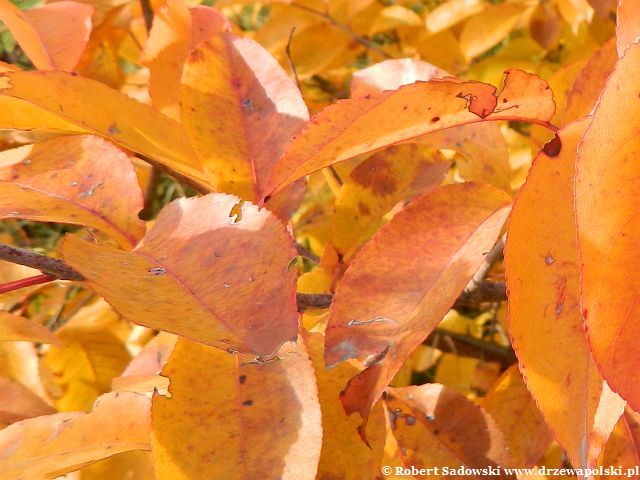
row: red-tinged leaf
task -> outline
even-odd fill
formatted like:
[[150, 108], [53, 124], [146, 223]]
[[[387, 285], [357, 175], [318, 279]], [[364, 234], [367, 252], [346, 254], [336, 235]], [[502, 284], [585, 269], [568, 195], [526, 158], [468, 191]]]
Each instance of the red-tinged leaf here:
[[80, 58], [88, 40], [92, 25], [90, 20], [95, 9], [90, 5], [72, 1], [62, 1], [45, 5], [39, 8], [23, 12], [9, 0], [0, 0], [0, 19], [4, 22], [28, 57], [37, 68], [44, 70], [62, 70], [69, 71], [73, 69]]
[[[65, 260], [86, 277], [89, 285], [109, 302], [120, 315], [133, 322], [155, 329], [163, 330], [218, 347], [266, 356], [275, 352], [284, 342], [296, 339], [298, 316], [295, 299], [296, 269], [289, 266], [296, 253], [292, 240], [282, 223], [266, 210], [247, 203], [237, 206], [240, 202], [237, 197], [221, 194], [211, 194], [203, 197], [177, 200], [163, 209], [139, 246], [130, 253], [102, 245], [96, 245], [71, 236], [65, 239], [62, 249]], [[140, 294], [148, 300], [141, 303]]]
[[29, 418], [45, 415], [49, 415], [55, 413], [55, 409], [32, 391], [19, 383], [5, 378], [0, 377], [0, 430], [11, 424]]
[[[206, 184], [199, 162], [181, 125], [152, 108], [137, 101], [99, 82], [63, 72], [49, 72], [32, 71], [5, 73], [0, 94], [4, 97], [22, 100], [91, 133], [106, 137], [131, 150], [148, 156], [171, 169], [196, 181]], [[23, 102], [17, 102], [15, 108], [20, 109]], [[19, 115], [11, 110], [12, 114]]]
[[73, 1], [64, 0], [46, 4], [38, 8], [27, 10], [22, 12], [44, 45], [54, 70], [70, 71], [74, 69], [81, 57], [88, 42], [92, 27], [92, 22], [91, 18], [94, 12], [94, 7], [89, 4]]
[[192, 51], [182, 76], [181, 105], [183, 122], [211, 182], [217, 190], [235, 194], [246, 200], [255, 201], [264, 197], [267, 178], [274, 164], [292, 138], [308, 122], [308, 112], [300, 93], [293, 82], [270, 54], [253, 40], [223, 33], [211, 38]]
[[145, 233], [145, 225], [137, 216], [143, 205], [143, 196], [131, 161], [120, 149], [97, 136], [79, 136], [60, 137], [0, 153], [0, 218], [23, 218], [39, 221], [79, 224], [98, 229], [110, 235], [124, 248], [132, 248]]
[[552, 94], [546, 82], [535, 75], [518, 70], [509, 70], [506, 75], [503, 90], [498, 94], [495, 87], [488, 84], [473, 81], [437, 80], [406, 85], [397, 90], [353, 99], [343, 100], [325, 109], [313, 118], [308, 127], [298, 134], [274, 168], [267, 191], [277, 191], [287, 184], [310, 173], [341, 161], [446, 128], [489, 120], [517, 120], [548, 126], [555, 109]]
[[321, 415], [313, 368], [301, 340], [295, 350], [273, 362], [259, 363], [181, 338], [162, 374], [169, 377], [171, 399], [154, 395], [152, 409], [153, 449], [157, 480], [182, 480], [203, 478], [308, 480], [315, 478], [322, 442]]
[[509, 327], [511, 339], [526, 383], [557, 440], [576, 468], [593, 468], [604, 445], [624, 407], [624, 402], [610, 390], [596, 370], [586, 343], [579, 303], [579, 263], [573, 204], [573, 179], [577, 145], [586, 126], [585, 120], [566, 126], [538, 155], [514, 207], [509, 224], [505, 253], [507, 283], [509, 294]]
[[629, 47], [633, 44], [637, 42], [640, 37], [640, 12], [637, 7], [637, 3], [633, 0], [619, 0], [618, 3], [616, 19], [616, 41], [618, 57], [622, 58]]
[[[424, 136], [418, 141], [435, 147], [455, 150], [462, 155], [456, 163], [460, 176], [466, 180], [492, 184], [506, 190], [510, 190], [510, 175], [509, 154], [506, 142], [497, 123], [487, 122], [459, 126], [437, 131]], [[387, 90], [393, 90], [412, 83], [450, 77], [448, 73], [426, 62], [408, 59], [388, 60], [358, 71], [354, 74], [351, 87], [353, 97], [360, 97], [375, 94]]]
[[131, 450], [150, 450], [150, 399], [142, 395], [127, 392], [106, 394], [99, 398], [91, 412], [62, 413], [37, 417], [16, 423], [0, 431], [0, 477], [9, 479], [24, 480], [54, 478], [104, 458]]
[[180, 83], [184, 64], [188, 57], [189, 51], [202, 41], [218, 32], [229, 29], [230, 25], [224, 16], [215, 9], [207, 7], [201, 7], [191, 10], [184, 0], [168, 0], [158, 10], [155, 14], [152, 28], [143, 55], [143, 63], [149, 67], [149, 93], [153, 101], [154, 106], [168, 116], [179, 121], [180, 117], [179, 99], [180, 95]]
[[43, 343], [48, 343], [56, 345], [60, 344], [58, 338], [49, 330], [43, 326], [27, 318], [7, 312], [0, 312], [0, 341], [23, 341]]
[[613, 70], [617, 59], [615, 38], [612, 38], [599, 49], [594, 54], [577, 76], [568, 94], [566, 108], [562, 118], [564, 124], [577, 120], [591, 113], [605, 85], [607, 79]]
[[325, 362], [332, 364], [352, 358], [373, 355], [368, 361], [369, 367], [351, 380], [343, 395], [343, 402], [348, 413], [359, 412], [364, 420], [384, 389], [414, 348], [420, 344], [442, 319], [482, 262], [484, 254], [491, 249], [499, 234], [510, 208], [510, 197], [493, 186], [469, 183], [444, 186], [415, 200], [399, 213], [368, 242], [354, 259], [338, 287], [331, 306], [326, 335]]
[[317, 478], [350, 480], [373, 479], [377, 473], [383, 453], [386, 433], [386, 424], [382, 405], [378, 404], [373, 411], [369, 423], [369, 446], [362, 441], [357, 432], [358, 420], [345, 414], [339, 395], [346, 381], [362, 370], [347, 361], [331, 369], [325, 369], [323, 359], [323, 335], [316, 333], [304, 335], [315, 370], [322, 416], [323, 432], [322, 447]]
[[640, 280], [637, 273], [635, 251], [640, 232], [640, 223], [637, 214], [640, 204], [640, 186], [637, 181], [640, 146], [637, 141], [637, 126], [640, 121], [640, 78], [637, 74], [637, 66], [640, 61], [640, 45], [634, 44], [618, 62], [605, 87], [596, 106], [593, 119], [579, 144], [575, 191], [575, 200], [581, 263], [581, 302], [591, 351], [599, 370], [611, 388], [622, 396], [636, 410], [640, 409], [640, 386], [639, 377], [640, 351], [637, 347], [640, 319], [632, 313], [640, 293]]
[[550, 445], [553, 437], [525, 384], [516, 365], [508, 369], [492, 387], [483, 398], [481, 402], [482, 407], [491, 415], [504, 435], [510, 450], [514, 465], [521, 467], [531, 467], [537, 464]]
[[400, 454], [406, 466], [420, 468], [439, 468], [442, 474], [444, 467], [452, 469], [487, 469], [484, 474], [470, 471], [458, 474], [455, 478], [489, 479], [496, 478], [512, 478], [501, 471], [501, 467], [508, 467], [513, 464], [507, 444], [498, 426], [490, 415], [481, 407], [459, 393], [440, 384], [427, 384], [400, 388], [388, 388], [385, 395], [387, 414], [393, 434], [398, 443]]

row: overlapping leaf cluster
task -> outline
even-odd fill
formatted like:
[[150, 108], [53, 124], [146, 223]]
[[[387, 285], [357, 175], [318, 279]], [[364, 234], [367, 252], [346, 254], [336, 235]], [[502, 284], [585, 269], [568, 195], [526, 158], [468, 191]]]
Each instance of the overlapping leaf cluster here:
[[[0, 66], [0, 195], [1, 241], [61, 258], [81, 281], [60, 281], [13, 291], [0, 298], [0, 478], [161, 479], [237, 478], [320, 479], [407, 478], [380, 470], [383, 466], [484, 468], [531, 468], [533, 473], [517, 478], [548, 478], [537, 467], [632, 468], [638, 465], [639, 398], [636, 301], [640, 296], [635, 250], [640, 237], [637, 126], [640, 122], [639, 19], [632, 2], [604, 0], [411, 1], [343, 0], [248, 4], [227, 0], [212, 5], [173, 0], [152, 3], [58, 1], [22, 9], [0, 0], [0, 17], [6, 27], [5, 61]], [[1, 285], [33, 274], [28, 268], [5, 262], [0, 265]]]

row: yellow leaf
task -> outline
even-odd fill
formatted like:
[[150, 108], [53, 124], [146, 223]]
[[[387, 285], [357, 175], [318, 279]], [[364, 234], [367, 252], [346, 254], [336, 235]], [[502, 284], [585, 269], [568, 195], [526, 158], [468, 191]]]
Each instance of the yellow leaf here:
[[[144, 154], [174, 170], [196, 181], [204, 181], [199, 162], [182, 128], [178, 123], [155, 110], [115, 90], [95, 81], [61, 72], [35, 72], [5, 72], [5, 84], [0, 92], [3, 98], [20, 99], [91, 132], [108, 138], [121, 145], [136, 152]], [[20, 108], [19, 102], [14, 108]]]
[[418, 14], [411, 10], [400, 5], [391, 5], [393, 6], [386, 7], [379, 13], [369, 31], [369, 35], [374, 35], [377, 33], [386, 31], [401, 27], [418, 27], [422, 25], [422, 20]]
[[475, 58], [505, 39], [511, 31], [518, 23], [523, 15], [525, 8], [517, 4], [504, 2], [496, 5], [488, 5], [483, 11], [472, 18], [465, 25], [460, 34], [460, 47], [463, 54], [468, 60]]
[[24, 341], [44, 343], [50, 343], [56, 345], [60, 345], [59, 339], [49, 330], [43, 326], [29, 319], [7, 312], [0, 312], [0, 341]]
[[210, 478], [241, 479], [253, 478], [293, 480], [314, 480], [322, 442], [321, 418], [314, 373], [310, 360], [300, 341], [296, 350], [280, 359], [266, 363], [249, 362], [246, 358], [181, 338], [163, 371], [163, 375], [169, 377], [171, 398], [154, 396], [152, 410], [153, 450], [157, 480], [178, 480]]
[[99, 395], [111, 391], [111, 380], [121, 374], [131, 358], [124, 344], [112, 331], [112, 323], [108, 319], [117, 322], [119, 318], [107, 306], [99, 315], [105, 319], [105, 323], [88, 324], [76, 321], [68, 323], [57, 331], [57, 335], [64, 346], [51, 348], [43, 358], [43, 365], [53, 373], [53, 382], [61, 389], [62, 395], [56, 399], [56, 407], [61, 411], [71, 411], [88, 409]]
[[482, 12], [488, 5], [482, 0], [450, 0], [438, 6], [427, 15], [425, 22], [427, 30], [433, 33], [437, 33], [448, 29], [459, 22], [471, 16]]
[[531, 467], [538, 463], [552, 442], [552, 434], [539, 411], [533, 398], [527, 389], [517, 367], [512, 365], [498, 380], [482, 399], [481, 404], [494, 419], [503, 433], [509, 447], [515, 465], [519, 467]]

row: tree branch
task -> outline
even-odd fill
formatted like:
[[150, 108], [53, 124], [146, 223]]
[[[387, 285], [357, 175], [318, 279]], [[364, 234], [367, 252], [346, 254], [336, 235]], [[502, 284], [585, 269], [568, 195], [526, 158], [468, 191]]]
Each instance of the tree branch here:
[[83, 276], [64, 263], [62, 260], [53, 258], [27, 250], [0, 243], [0, 260], [4, 260], [13, 263], [37, 269], [46, 274], [61, 280], [73, 280], [78, 281], [85, 280]]

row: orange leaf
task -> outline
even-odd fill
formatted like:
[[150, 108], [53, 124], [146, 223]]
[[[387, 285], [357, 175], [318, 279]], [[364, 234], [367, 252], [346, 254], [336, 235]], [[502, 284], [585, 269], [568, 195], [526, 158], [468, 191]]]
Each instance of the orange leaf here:
[[640, 121], [640, 78], [637, 74], [637, 66], [640, 61], [640, 45], [634, 44], [618, 62], [601, 95], [591, 123], [585, 133], [578, 149], [575, 200], [582, 271], [581, 279], [582, 293], [581, 303], [591, 350], [599, 370], [611, 388], [622, 396], [636, 410], [640, 409], [640, 384], [638, 380], [640, 352], [637, 347], [640, 319], [633, 314], [633, 307], [640, 294], [640, 283], [637, 270], [635, 252], [640, 232], [640, 224], [637, 213], [640, 208], [640, 186], [637, 181], [640, 147], [637, 141], [637, 126]]
[[45, 343], [50, 343], [56, 345], [60, 344], [58, 338], [49, 330], [43, 326], [29, 319], [7, 312], [0, 312], [0, 342], [9, 341], [23, 341]]
[[168, 116], [179, 121], [180, 117], [179, 99], [180, 95], [180, 83], [183, 67], [188, 57], [189, 51], [202, 41], [220, 31], [230, 29], [229, 24], [225, 17], [216, 10], [208, 7], [198, 7], [190, 11], [184, 0], [168, 0], [155, 14], [153, 25], [143, 55], [143, 63], [149, 67], [149, 93], [153, 101], [154, 106]]
[[419, 468], [439, 468], [439, 472], [432, 471], [430, 476], [439, 477], [450, 476], [442, 471], [446, 467], [451, 469], [468, 468], [493, 468], [491, 476], [474, 475], [470, 471], [457, 475], [456, 478], [510, 478], [501, 472], [500, 466], [510, 466], [512, 462], [506, 442], [496, 423], [484, 409], [454, 390], [439, 384], [426, 384], [426, 385], [397, 388], [388, 388], [385, 395], [385, 402], [391, 429], [398, 443], [400, 454], [406, 466]]
[[372, 406], [408, 356], [429, 334], [442, 319], [482, 262], [483, 256], [495, 243], [509, 210], [510, 200], [507, 194], [491, 186], [471, 183], [444, 186], [415, 200], [393, 218], [356, 256], [337, 289], [331, 308], [327, 331], [325, 359], [329, 365], [351, 358], [372, 355], [368, 360], [369, 368], [351, 380], [342, 397], [348, 413], [359, 412], [365, 421]]
[[[270, 213], [245, 202], [239, 209], [237, 197], [221, 194], [211, 194], [203, 197], [177, 200], [163, 209], [139, 246], [130, 253], [102, 245], [95, 245], [72, 236], [66, 237], [62, 249], [65, 260], [86, 277], [89, 285], [109, 302], [120, 315], [131, 321], [151, 328], [169, 331], [220, 348], [270, 356], [282, 343], [296, 339], [298, 316], [295, 298], [296, 270], [288, 268], [296, 253], [290, 236], [282, 224]], [[148, 295], [152, 306], [140, 301], [139, 295]]]
[[5, 427], [18, 421], [43, 415], [47, 415], [55, 413], [55, 409], [29, 389], [21, 384], [17, 382], [4, 378], [0, 377], [0, 430]]
[[437, 80], [406, 85], [396, 90], [368, 96], [340, 101], [336, 104], [326, 108], [312, 119], [307, 128], [297, 135], [285, 153], [278, 161], [270, 178], [268, 191], [277, 191], [287, 184], [312, 172], [350, 158], [446, 128], [489, 120], [519, 120], [549, 126], [548, 122], [555, 110], [551, 91], [545, 81], [535, 75], [512, 69], [507, 74], [502, 92], [498, 95], [494, 86], [474, 81]]
[[183, 73], [181, 97], [182, 120], [200, 156], [204, 168], [217, 190], [235, 194], [244, 199], [254, 201], [262, 198], [268, 177], [275, 162], [295, 134], [304, 126], [308, 119], [308, 112], [300, 93], [293, 82], [265, 49], [251, 39], [238, 37], [228, 33], [222, 33], [210, 39], [192, 51]]
[[605, 442], [624, 408], [624, 402], [607, 387], [592, 361], [585, 339], [579, 305], [579, 264], [573, 205], [573, 179], [577, 145], [586, 126], [586, 120], [568, 125], [538, 155], [515, 204], [510, 221], [505, 252], [507, 285], [509, 290], [509, 314], [511, 339], [527, 385], [555, 436], [576, 468], [593, 468]]
[[638, 11], [637, 4], [634, 0], [619, 0], [618, 3], [616, 19], [616, 41], [618, 57], [622, 58], [628, 48], [639, 40], [640, 36], [640, 12]]
[[[195, 180], [205, 183], [198, 160], [180, 124], [158, 112], [158, 111], [98, 82], [78, 76], [61, 72], [48, 72], [33, 71], [4, 73], [5, 81], [0, 92], [2, 96], [23, 100], [52, 114], [96, 134], [109, 138], [115, 142], [133, 151], [144, 154], [174, 170]], [[21, 108], [18, 103], [15, 108]]]
[[23, 14], [41, 40], [45, 47], [48, 55], [55, 70], [70, 71], [74, 69], [81, 57], [88, 42], [92, 27], [91, 18], [95, 9], [89, 4], [73, 1], [63, 0], [53, 3], [49, 3], [35, 9], [25, 10]]
[[308, 346], [315, 370], [322, 413], [323, 434], [322, 447], [317, 478], [324, 479], [360, 480], [364, 478], [372, 478], [372, 472], [376, 472], [382, 458], [386, 432], [386, 425], [382, 405], [377, 405], [372, 413], [369, 425], [369, 447], [360, 439], [357, 432], [358, 420], [345, 414], [339, 395], [345, 383], [360, 370], [355, 365], [345, 362], [331, 369], [325, 369], [323, 359], [323, 336], [316, 333], [305, 335], [306, 346]]
[[7, 26], [25, 53], [37, 68], [44, 70], [61, 70], [70, 71], [75, 67], [87, 43], [91, 29], [91, 19], [94, 9], [91, 5], [78, 2], [64, 0], [59, 2], [47, 4], [33, 10], [22, 11], [8, 0], [0, 0], [0, 18]]
[[[507, 145], [499, 125], [493, 122], [457, 126], [437, 131], [420, 138], [419, 142], [439, 148], [445, 148], [458, 151], [461, 155], [456, 163], [460, 174], [466, 180], [489, 183], [506, 190], [510, 190], [510, 169]], [[379, 93], [385, 90], [390, 90], [419, 81], [426, 81], [448, 77], [448, 73], [428, 63], [419, 60], [402, 59], [398, 60], [388, 60], [358, 71], [354, 73], [351, 86], [352, 96], [357, 97]]]
[[131, 450], [148, 450], [150, 446], [149, 432], [150, 424], [149, 411], [150, 401], [147, 397], [133, 393], [119, 392], [104, 395], [97, 400], [91, 412], [62, 413], [37, 417], [16, 423], [0, 431], [0, 477], [5, 478], [53, 478], [112, 455]]
[[110, 235], [124, 248], [132, 248], [145, 233], [145, 225], [137, 216], [143, 205], [143, 198], [134, 169], [129, 159], [120, 149], [98, 137], [92, 136], [70, 136], [56, 138], [36, 144], [5, 151], [0, 154], [0, 218], [24, 218], [38, 221], [57, 222], [84, 225], [101, 230]]
[[598, 99], [607, 79], [613, 70], [617, 60], [615, 39], [612, 38], [596, 51], [579, 73], [568, 93], [566, 109], [562, 117], [565, 124], [579, 119], [591, 113]]
[[515, 465], [521, 467], [532, 467], [540, 460], [550, 445], [552, 439], [552, 435], [537, 407], [534, 400], [525, 385], [516, 365], [508, 369], [487, 393], [481, 402], [482, 407], [491, 415], [504, 435], [512, 456]]
[[344, 260], [350, 259], [357, 250], [385, 223], [383, 218], [398, 202], [407, 201], [436, 187], [442, 182], [450, 164], [439, 151], [415, 144], [404, 144], [394, 146], [371, 156], [359, 164], [347, 175], [343, 177], [340, 189], [335, 201], [331, 242], [338, 252], [343, 255]]
[[246, 362], [247, 359], [181, 338], [162, 373], [170, 379], [170, 399], [154, 395], [152, 406], [153, 449], [157, 480], [181, 480], [201, 478], [311, 480], [315, 478], [322, 441], [320, 410], [313, 369], [301, 339], [296, 350], [276, 361], [266, 363]]

